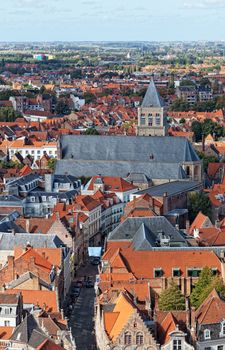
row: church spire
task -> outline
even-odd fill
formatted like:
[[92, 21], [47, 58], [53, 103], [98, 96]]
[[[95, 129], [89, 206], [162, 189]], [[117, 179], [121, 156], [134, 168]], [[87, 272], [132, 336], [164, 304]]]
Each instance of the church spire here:
[[150, 83], [147, 90], [141, 106], [141, 107], [146, 108], [152, 107], [155, 108], [162, 108], [164, 105], [163, 101], [157, 90], [153, 79], [151, 79]]

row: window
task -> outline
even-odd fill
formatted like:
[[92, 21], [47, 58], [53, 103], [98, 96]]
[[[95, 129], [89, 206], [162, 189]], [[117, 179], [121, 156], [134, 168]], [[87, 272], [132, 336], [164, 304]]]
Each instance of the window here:
[[188, 277], [199, 277], [200, 274], [202, 269], [200, 268], [188, 268], [187, 275], [188, 273]]
[[131, 333], [129, 332], [125, 332], [124, 339], [125, 346], [126, 345], [130, 345], [131, 343]]
[[213, 275], [217, 275], [218, 271], [217, 268], [212, 268], [211, 270], [213, 274]]
[[180, 277], [181, 275], [181, 273], [180, 268], [173, 268], [172, 271], [172, 276], [175, 277]]
[[136, 345], [140, 345], [143, 344], [143, 334], [140, 332], [138, 332], [136, 336]]
[[148, 125], [151, 126], [152, 126], [153, 122], [152, 114], [150, 113], [149, 112], [148, 119]]
[[40, 150], [39, 151], [38, 149], [37, 154], [40, 154]]
[[11, 313], [12, 309], [10, 308], [5, 308], [5, 314], [9, 315]]
[[154, 277], [157, 278], [162, 277], [163, 273], [162, 269], [160, 268], [155, 268], [154, 271]]
[[174, 339], [173, 342], [173, 350], [181, 350], [182, 349], [181, 344], [181, 340], [179, 339]]
[[160, 117], [156, 117], [155, 121], [156, 123], [156, 125], [160, 125], [161, 124], [161, 120]]
[[141, 125], [145, 125], [145, 115], [142, 114], [140, 119], [140, 123]]
[[223, 345], [219, 345], [218, 347], [217, 345], [217, 350], [223, 350]]
[[211, 350], [211, 347], [205, 347], [204, 350]]
[[6, 327], [10, 326], [10, 321], [4, 321], [4, 326]]
[[211, 339], [211, 337], [210, 330], [206, 329], [204, 331], [204, 338], [205, 340], [210, 339]]

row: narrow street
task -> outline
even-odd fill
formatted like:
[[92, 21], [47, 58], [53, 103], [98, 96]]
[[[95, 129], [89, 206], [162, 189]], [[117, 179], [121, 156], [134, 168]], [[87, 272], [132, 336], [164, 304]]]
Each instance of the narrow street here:
[[[71, 315], [69, 319], [70, 326], [76, 343], [76, 350], [92, 350], [96, 349], [96, 345], [94, 329], [94, 307], [95, 293], [94, 288], [86, 288], [84, 285], [81, 289], [80, 295], [77, 299]], [[76, 280], [80, 279], [81, 280], [85, 277], [92, 277], [92, 280], [95, 281], [95, 277], [97, 273], [97, 267], [90, 264], [89, 263], [86, 267], [80, 268], [76, 276]]]

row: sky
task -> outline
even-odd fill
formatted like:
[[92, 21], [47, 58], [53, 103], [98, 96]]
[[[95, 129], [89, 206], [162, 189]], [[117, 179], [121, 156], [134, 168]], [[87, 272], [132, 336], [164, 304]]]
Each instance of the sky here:
[[125, 41], [146, 41], [207, 40], [225, 40], [225, 0], [102, 0], [0, 0], [0, 41]]

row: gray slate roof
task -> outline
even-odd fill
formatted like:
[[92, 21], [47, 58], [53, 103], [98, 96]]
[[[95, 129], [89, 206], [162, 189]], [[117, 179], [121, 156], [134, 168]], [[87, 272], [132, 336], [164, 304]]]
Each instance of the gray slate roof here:
[[[69, 173], [74, 176], [78, 177], [83, 176], [92, 176], [101, 174], [103, 176], [120, 176], [126, 178], [129, 174], [134, 173], [144, 174], [151, 179], [184, 179], [186, 175], [181, 165], [186, 162], [191, 162], [200, 161], [194, 149], [190, 143], [186, 138], [178, 137], [151, 137], [129, 136], [115, 136], [73, 135], [62, 135], [61, 141], [62, 160], [57, 161], [55, 174], [64, 174]], [[153, 154], [154, 159], [151, 158]]]
[[14, 231], [15, 232], [20, 233], [25, 232], [17, 225], [16, 225], [14, 221], [2, 221], [4, 222], [0, 222], [0, 232], [12, 232], [13, 229]]
[[153, 248], [158, 246], [158, 240], [162, 235], [166, 236], [170, 238], [170, 246], [178, 246], [176, 245], [184, 246], [188, 246], [184, 238], [181, 234], [165, 217], [161, 216], [157, 216], [148, 218], [147, 217], [141, 218], [128, 218], [118, 226], [109, 234], [108, 239], [110, 241], [120, 241], [128, 240], [132, 241], [132, 245], [134, 249], [139, 250], [149, 250]]
[[[163, 163], [173, 163], [199, 161], [199, 158], [191, 144], [186, 138], [180, 137], [159, 137], [123, 136], [107, 136], [85, 135], [63, 135], [61, 138], [61, 143], [62, 159], [71, 159], [75, 161], [79, 160], [86, 161], [113, 161], [132, 162]], [[150, 156], [154, 155], [154, 159], [150, 161]], [[67, 172], [69, 172], [70, 168], [67, 168]], [[56, 174], [60, 174], [57, 171]]]
[[63, 242], [61, 241], [57, 235], [43, 234], [18, 233], [12, 234], [14, 233], [0, 233], [0, 251], [3, 250], [14, 250], [15, 245], [16, 246], [26, 246], [28, 242], [35, 248], [44, 248], [42, 247], [51, 248], [58, 248], [62, 246], [65, 246]]
[[172, 196], [177, 194], [180, 193], [192, 191], [202, 185], [201, 184], [201, 183], [194, 181], [173, 181], [175, 182], [170, 182], [156, 186], [150, 187], [146, 189], [139, 191], [136, 192], [136, 194], [141, 195], [147, 193], [152, 196], [163, 196], [164, 193], [167, 193], [168, 196]]
[[13, 280], [9, 283], [7, 283], [7, 287], [8, 289], [12, 289], [24, 282], [32, 278], [37, 277], [42, 285], [43, 285], [48, 289], [50, 289], [50, 285], [39, 277], [32, 273], [33, 272], [28, 271], [21, 275], [17, 279]]
[[35, 348], [39, 346], [44, 340], [48, 339], [48, 338], [41, 329], [38, 325], [33, 315], [29, 314], [31, 315], [26, 316], [22, 322], [17, 326], [9, 340], [16, 340], [29, 345], [30, 347]]
[[162, 108], [164, 105], [163, 101], [159, 94], [157, 90], [153, 79], [152, 78], [149, 85], [143, 100], [141, 107], [146, 108], [151, 107]]
[[105, 176], [117, 176], [125, 178], [132, 178], [132, 173], [138, 173], [143, 176], [139, 176], [139, 182], [142, 178], [144, 183], [146, 183], [146, 176], [150, 179], [170, 179], [176, 180], [185, 179], [186, 175], [180, 163], [161, 163], [143, 162], [135, 161], [137, 162], [121, 161], [86, 161], [78, 160], [80, 161], [68, 160], [58, 160], [56, 166], [56, 172], [62, 174], [69, 171], [72, 174], [79, 177], [83, 176], [90, 177], [98, 175]]

